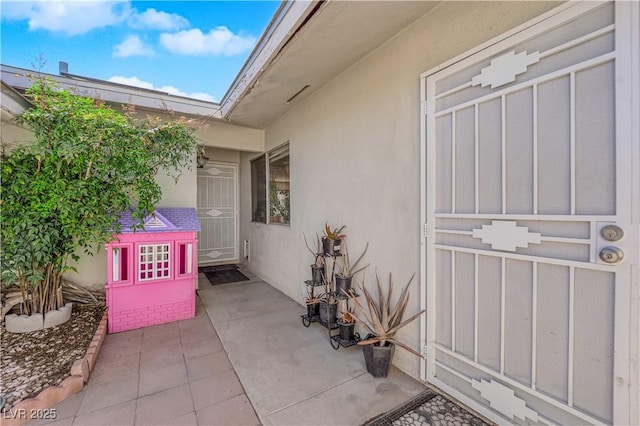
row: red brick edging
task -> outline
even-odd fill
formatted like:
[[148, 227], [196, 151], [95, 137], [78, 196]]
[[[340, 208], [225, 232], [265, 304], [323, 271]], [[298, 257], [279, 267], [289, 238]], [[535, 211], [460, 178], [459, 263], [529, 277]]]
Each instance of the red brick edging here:
[[107, 311], [105, 311], [92, 340], [83, 358], [73, 363], [70, 372], [71, 376], [63, 380], [60, 385], [52, 386], [41, 391], [36, 397], [23, 400], [18, 403], [2, 416], [0, 423], [3, 426], [7, 426], [20, 425], [33, 418], [39, 418], [46, 414], [46, 410], [52, 408], [62, 401], [81, 390], [92, 372], [100, 349], [107, 333]]

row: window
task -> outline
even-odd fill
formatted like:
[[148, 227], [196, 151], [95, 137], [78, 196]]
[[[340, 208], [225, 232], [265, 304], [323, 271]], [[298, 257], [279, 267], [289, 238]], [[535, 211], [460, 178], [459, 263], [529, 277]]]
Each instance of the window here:
[[157, 245], [140, 245], [138, 252], [138, 277], [140, 281], [146, 281], [160, 279], [165, 279], [170, 277], [170, 244], [159, 244]]
[[253, 160], [251, 164], [252, 184], [252, 220], [257, 222], [286, 224], [290, 224], [290, 166], [289, 143], [286, 143]]
[[130, 255], [133, 251], [132, 246], [128, 244], [124, 245], [113, 245], [110, 252], [111, 254], [111, 282], [119, 284], [128, 284], [131, 278], [130, 267], [131, 262]]
[[177, 274], [179, 277], [184, 276], [189, 276], [193, 275], [193, 244], [190, 242], [185, 243], [177, 242], [177, 247], [176, 251], [178, 255], [177, 266]]
[[290, 224], [290, 167], [289, 144], [287, 143], [267, 153], [269, 164], [268, 168], [269, 176], [269, 223], [277, 223]]

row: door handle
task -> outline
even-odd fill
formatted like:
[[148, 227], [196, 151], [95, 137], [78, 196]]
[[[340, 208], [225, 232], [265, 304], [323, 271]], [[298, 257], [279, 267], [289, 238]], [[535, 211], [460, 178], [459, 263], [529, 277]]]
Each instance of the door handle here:
[[602, 249], [599, 254], [600, 259], [604, 262], [610, 264], [616, 264], [622, 261], [624, 257], [624, 251], [617, 247], [607, 246]]

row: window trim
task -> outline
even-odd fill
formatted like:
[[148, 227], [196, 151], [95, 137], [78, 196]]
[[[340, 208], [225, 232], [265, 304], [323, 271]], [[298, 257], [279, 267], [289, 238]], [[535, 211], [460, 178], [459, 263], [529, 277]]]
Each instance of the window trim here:
[[[289, 208], [289, 223], [275, 222], [270, 222], [271, 212], [271, 206], [269, 201], [270, 195], [270, 156], [287, 147], [289, 158], [291, 157], [290, 140], [287, 141], [255, 157], [250, 159], [251, 172], [253, 169], [253, 162], [263, 157], [265, 161], [265, 205], [266, 216], [264, 221], [254, 220], [253, 218], [254, 214], [253, 209], [253, 199], [254, 195], [253, 188], [251, 189], [250, 200], [252, 208], [251, 217], [251, 223], [257, 223], [269, 225], [278, 225], [291, 227], [291, 208]], [[291, 182], [291, 175], [289, 171], [289, 182]]]
[[[265, 171], [266, 169], [265, 178], [265, 220], [263, 221], [258, 220], [254, 220], [253, 201], [254, 194], [252, 186], [250, 192], [250, 203], [252, 211], [251, 212], [251, 223], [257, 223], [268, 224], [268, 205], [267, 201], [268, 195], [268, 164], [267, 151], [251, 159], [250, 160], [250, 173], [253, 173], [253, 162], [261, 158], [265, 158]], [[253, 184], [253, 176], [251, 176], [251, 184]]]
[[[149, 242], [142, 242], [136, 245], [136, 252], [137, 256], [136, 261], [136, 267], [137, 271], [136, 276], [136, 281], [139, 283], [146, 283], [170, 280], [172, 279], [173, 267], [172, 263], [173, 261], [172, 257], [173, 253], [173, 245], [170, 241], [164, 242], [147, 241]], [[144, 247], [153, 247], [151, 270], [153, 274], [153, 278], [142, 278], [141, 275], [143, 271], [141, 270], [142, 263], [150, 263], [147, 261], [141, 263], [141, 249]], [[160, 246], [167, 246], [167, 251], [162, 253], [168, 254], [168, 266], [160, 268], [163, 271], [167, 271], [167, 276], [158, 277], [157, 258], [158, 252], [157, 248]], [[149, 255], [145, 252], [145, 256]], [[145, 273], [149, 270], [145, 269]]]

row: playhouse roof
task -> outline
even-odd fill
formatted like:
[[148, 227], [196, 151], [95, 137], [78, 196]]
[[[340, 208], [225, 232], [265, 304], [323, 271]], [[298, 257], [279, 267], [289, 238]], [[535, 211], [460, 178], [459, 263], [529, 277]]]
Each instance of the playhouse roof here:
[[152, 215], [147, 216], [144, 221], [144, 229], [138, 229], [134, 232], [133, 227], [136, 222], [133, 218], [130, 211], [123, 213], [120, 218], [121, 229], [121, 233], [139, 233], [189, 231], [200, 231], [200, 223], [195, 208], [157, 208]]

